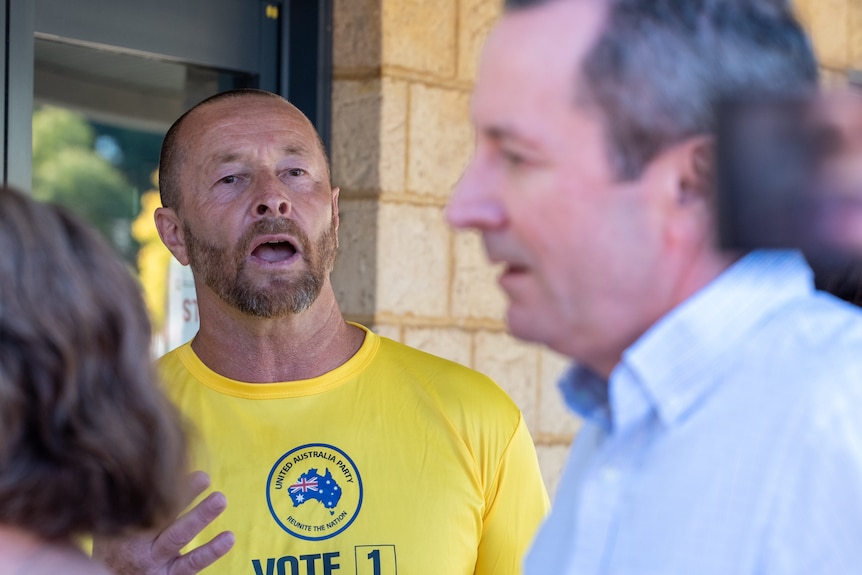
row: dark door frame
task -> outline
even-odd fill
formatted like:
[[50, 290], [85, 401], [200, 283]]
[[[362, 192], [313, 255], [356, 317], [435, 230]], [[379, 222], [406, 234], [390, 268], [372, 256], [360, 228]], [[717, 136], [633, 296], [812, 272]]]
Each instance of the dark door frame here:
[[332, 64], [332, 0], [122, 0], [0, 0], [0, 77], [4, 83], [0, 95], [0, 163], [3, 183], [29, 190], [31, 182], [31, 168], [34, 56], [34, 36], [59, 39], [167, 60], [255, 75], [259, 87], [285, 96], [306, 113], [318, 129], [326, 147], [330, 148]]

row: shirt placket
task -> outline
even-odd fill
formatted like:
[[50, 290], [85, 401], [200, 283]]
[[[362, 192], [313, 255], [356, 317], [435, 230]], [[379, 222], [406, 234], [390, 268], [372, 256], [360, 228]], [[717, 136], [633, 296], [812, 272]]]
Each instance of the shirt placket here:
[[590, 575], [608, 572], [607, 558], [613, 547], [616, 528], [624, 500], [625, 481], [629, 473], [625, 467], [624, 446], [619, 439], [612, 436], [605, 436], [589, 469], [585, 472], [580, 495], [577, 504], [572, 559], [567, 575]]

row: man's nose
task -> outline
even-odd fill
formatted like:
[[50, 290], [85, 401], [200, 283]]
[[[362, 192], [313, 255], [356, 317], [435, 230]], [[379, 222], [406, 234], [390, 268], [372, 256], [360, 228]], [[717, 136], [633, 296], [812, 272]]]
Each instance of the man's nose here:
[[289, 189], [276, 175], [269, 175], [260, 177], [258, 184], [258, 194], [255, 204], [255, 214], [261, 217], [265, 216], [274, 217], [278, 216], [285, 217], [289, 215], [292, 207], [289, 198]]
[[483, 230], [499, 228], [505, 224], [505, 212], [496, 194], [498, 183], [494, 181], [492, 173], [474, 158], [470, 162], [456, 185], [445, 212], [446, 220], [455, 229], [467, 229], [472, 228]]

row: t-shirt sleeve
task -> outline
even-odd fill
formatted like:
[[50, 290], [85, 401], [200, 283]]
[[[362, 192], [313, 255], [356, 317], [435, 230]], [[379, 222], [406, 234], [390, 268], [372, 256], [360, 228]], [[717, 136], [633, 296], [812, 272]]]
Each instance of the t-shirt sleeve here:
[[549, 510], [549, 500], [539, 467], [535, 447], [522, 417], [520, 417], [516, 429], [500, 459], [497, 471], [486, 490], [486, 509], [475, 571], [475, 575], [520, 575], [523, 558], [539, 525]]

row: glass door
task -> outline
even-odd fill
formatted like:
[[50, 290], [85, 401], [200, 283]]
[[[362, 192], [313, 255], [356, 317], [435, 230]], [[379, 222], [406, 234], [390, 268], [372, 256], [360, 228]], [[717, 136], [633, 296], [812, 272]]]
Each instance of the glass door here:
[[161, 353], [190, 339], [197, 329], [196, 297], [190, 272], [175, 262], [158, 237], [152, 215], [159, 204], [157, 171], [162, 138], [172, 122], [191, 106], [206, 97], [229, 88], [255, 86], [255, 76], [144, 57], [123, 52], [37, 37], [35, 41], [34, 89], [32, 123], [32, 193], [38, 199], [62, 204], [83, 216], [108, 239], [139, 276], [155, 328], [155, 353]]
[[[3, 139], [3, 181], [31, 190], [36, 198], [63, 204], [84, 217], [108, 239], [139, 276], [156, 329], [156, 353], [160, 353], [188, 340], [198, 328], [196, 302], [190, 272], [175, 262], [158, 238], [151, 214], [159, 204], [157, 169], [161, 140], [171, 123], [190, 107], [210, 95], [237, 87], [260, 87], [289, 97], [313, 119], [328, 142], [329, 69], [328, 60], [330, 1], [305, 0], [0, 0], [5, 6], [6, 52], [0, 51], [7, 81], [2, 121]], [[306, 51], [291, 50], [291, 38], [313, 43]]]

